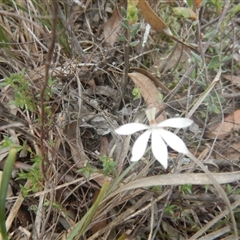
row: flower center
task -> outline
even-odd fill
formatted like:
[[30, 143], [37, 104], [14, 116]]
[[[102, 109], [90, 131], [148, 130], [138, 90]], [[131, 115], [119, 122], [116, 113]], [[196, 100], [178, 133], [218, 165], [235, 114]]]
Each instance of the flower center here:
[[155, 120], [154, 118], [154, 120], [150, 120], [149, 123], [150, 126], [156, 126], [157, 124]]

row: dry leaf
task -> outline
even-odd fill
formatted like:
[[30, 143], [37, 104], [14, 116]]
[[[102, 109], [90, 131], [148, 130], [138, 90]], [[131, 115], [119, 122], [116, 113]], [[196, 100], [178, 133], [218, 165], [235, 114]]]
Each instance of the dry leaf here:
[[224, 74], [225, 75], [222, 75], [225, 79], [230, 81], [238, 87], [240, 87], [240, 76], [236, 76]]
[[142, 0], [138, 2], [137, 7], [141, 10], [141, 14], [146, 21], [147, 22], [151, 25], [151, 27], [157, 30], [161, 30], [164, 31], [164, 29], [168, 29], [168, 27], [162, 19], [156, 14], [145, 0]]
[[195, 0], [195, 4], [198, 9], [201, 5], [202, 3], [202, 0]]
[[119, 11], [120, 3], [119, 6], [114, 9], [112, 15], [104, 25], [104, 33], [105, 41], [111, 45], [113, 45], [118, 39], [118, 34], [121, 29], [121, 24], [120, 26], [119, 22], [121, 19], [121, 17]]
[[142, 0], [138, 2], [137, 6], [141, 11], [142, 16], [151, 27], [156, 30], [162, 31], [170, 38], [175, 41], [187, 46], [188, 47], [194, 51], [196, 51], [197, 50], [193, 47], [183, 42], [174, 36], [173, 35], [171, 31], [166, 24], [153, 10], [145, 0]]
[[215, 158], [219, 161], [222, 160], [226, 160], [222, 158], [225, 157], [226, 159], [230, 159], [229, 164], [233, 163], [231, 162], [236, 162], [237, 165], [239, 161], [240, 147], [240, 141], [236, 141], [238, 142], [235, 142], [229, 146], [228, 146], [226, 150], [222, 151], [222, 149], [220, 149], [221, 151], [219, 156], [218, 154], [218, 150], [215, 155], [211, 157], [214, 158]]
[[225, 118], [223, 123], [218, 123], [211, 127], [211, 131], [207, 132], [206, 135], [208, 138], [213, 139], [217, 136], [220, 139], [222, 139], [231, 134], [232, 132], [240, 129], [240, 110], [236, 110], [233, 114], [229, 115]]
[[[164, 104], [163, 103], [160, 99], [159, 96], [160, 96], [160, 92], [158, 90], [148, 77], [140, 73], [134, 72], [135, 73], [130, 73], [128, 74], [131, 79], [132, 79], [136, 86], [140, 91], [141, 94], [148, 106], [148, 108], [156, 107], [157, 111], [159, 111], [163, 109], [164, 108]], [[158, 120], [162, 121], [166, 119], [166, 118], [165, 114], [161, 114], [160, 116], [162, 116], [161, 119]]]

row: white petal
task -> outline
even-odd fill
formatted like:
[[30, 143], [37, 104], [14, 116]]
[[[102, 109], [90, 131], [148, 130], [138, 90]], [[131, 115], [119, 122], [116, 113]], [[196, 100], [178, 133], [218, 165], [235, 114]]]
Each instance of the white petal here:
[[159, 127], [167, 127], [180, 128], [184, 128], [189, 126], [194, 122], [190, 119], [186, 118], [172, 118], [168, 119], [162, 122], [157, 125]]
[[152, 132], [152, 150], [153, 154], [155, 157], [165, 169], [168, 167], [168, 154], [167, 147], [165, 143], [162, 139], [159, 132], [155, 130], [155, 131]]
[[121, 126], [115, 130], [116, 133], [122, 135], [129, 135], [141, 130], [144, 130], [149, 128], [149, 126], [144, 124], [138, 123], [128, 123], [130, 124], [126, 124]]
[[188, 150], [184, 142], [178, 136], [171, 132], [167, 131], [163, 129], [159, 129], [157, 130], [166, 143], [173, 149], [178, 152], [186, 154], [188, 153]]
[[156, 109], [154, 106], [153, 108], [149, 109], [148, 108], [145, 112], [147, 116], [149, 123], [152, 123], [150, 122], [155, 121]]
[[136, 161], [140, 160], [143, 155], [144, 155], [147, 145], [151, 132], [151, 130], [148, 130], [145, 132], [139, 137], [138, 138], [134, 144], [132, 150], [132, 156], [131, 161]]

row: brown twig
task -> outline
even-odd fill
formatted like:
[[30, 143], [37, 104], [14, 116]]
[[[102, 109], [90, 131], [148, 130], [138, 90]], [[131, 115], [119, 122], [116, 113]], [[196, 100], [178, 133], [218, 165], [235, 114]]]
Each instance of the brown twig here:
[[[45, 104], [45, 91], [48, 83], [50, 67], [51, 65], [52, 57], [56, 40], [57, 36], [57, 30], [58, 10], [58, 1], [56, 0], [54, 1], [53, 2], [53, 6], [52, 27], [52, 38], [50, 44], [48, 48], [48, 52], [45, 67], [45, 74], [44, 81], [40, 94], [40, 106], [41, 110], [40, 117], [41, 122], [40, 129], [40, 145], [42, 153], [42, 173], [44, 177], [45, 180], [47, 180], [46, 172], [45, 168], [46, 168], [45, 164], [46, 162], [48, 166], [47, 155], [45, 149], [44, 141], [46, 137], [45, 126], [45, 108], [44, 110]], [[52, 211], [48, 211], [48, 213], [42, 226], [42, 231], [41, 235], [45, 234], [44, 230], [46, 227], [49, 218]], [[50, 202], [52, 205], [54, 194], [51, 194], [51, 200]], [[42, 239], [43, 235], [39, 238]], [[51, 210], [51, 205], [49, 207]]]

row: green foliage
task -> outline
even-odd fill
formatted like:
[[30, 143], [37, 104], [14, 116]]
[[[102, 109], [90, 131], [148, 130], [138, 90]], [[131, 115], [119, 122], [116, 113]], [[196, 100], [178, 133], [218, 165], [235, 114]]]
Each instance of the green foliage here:
[[[71, 48], [69, 42], [70, 42], [69, 39], [70, 35], [67, 31], [66, 27], [65, 27], [67, 23], [64, 15], [61, 8], [59, 8], [59, 16], [57, 24], [57, 32], [58, 40], [62, 48], [67, 56], [70, 57], [71, 55]], [[42, 16], [52, 16], [52, 12], [47, 11], [50, 9], [47, 5], [46, 7], [47, 2], [46, 1], [36, 0], [32, 1], [32, 2], [38, 11], [39, 11], [38, 16], [40, 16], [40, 17], [36, 17], [39, 22], [50, 31], [52, 31], [52, 21], [51, 17], [41, 17]], [[62, 7], [66, 7], [67, 6], [63, 4]]]
[[173, 219], [177, 220], [177, 219], [175, 215], [176, 210], [178, 210], [179, 212], [179, 210], [177, 206], [173, 204], [174, 205], [168, 205], [165, 209], [165, 213], [170, 215], [174, 218]]
[[109, 182], [105, 182], [102, 187], [98, 196], [95, 202], [94, 203], [84, 216], [82, 217], [80, 221], [75, 224], [74, 226], [69, 232], [66, 238], [66, 240], [81, 239], [81, 237], [86, 230], [89, 226], [101, 203], [109, 188], [110, 183]]
[[123, 16], [123, 18], [121, 22], [120, 23], [123, 28], [128, 32], [129, 40], [126, 36], [122, 35], [119, 36], [119, 40], [123, 42], [129, 42], [129, 46], [134, 47], [140, 42], [138, 40], [134, 41], [131, 42], [131, 39], [135, 37], [140, 28], [140, 23], [137, 23], [138, 19], [138, 10], [130, 0], [128, 3], [129, 4], [128, 7], [127, 12], [126, 9], [122, 8], [121, 9]]
[[29, 83], [24, 76], [25, 74], [24, 70], [19, 73], [14, 73], [10, 75], [11, 76], [5, 78], [5, 81], [0, 84], [0, 86], [6, 86], [8, 85], [12, 87], [13, 91], [13, 95], [14, 100], [9, 103], [12, 104], [22, 109], [26, 108], [31, 111], [35, 111], [36, 107], [34, 100], [34, 98], [30, 92], [28, 88]]
[[224, 64], [228, 61], [232, 59], [232, 55], [227, 56], [223, 57], [219, 55], [217, 55], [213, 57], [210, 61], [207, 66], [208, 70], [214, 70], [216, 72], [220, 69], [218, 68], [224, 66]]
[[5, 163], [2, 175], [0, 186], [0, 213], [1, 211], [0, 218], [0, 230], [2, 238], [2, 239], [7, 240], [8, 240], [7, 229], [6, 230], [5, 217], [5, 206], [8, 188], [9, 183], [14, 165], [17, 154], [17, 150], [18, 151], [16, 147], [12, 147], [9, 152], [8, 156]]
[[[180, 22], [178, 18], [173, 13], [173, 11], [172, 6], [171, 6], [167, 4], [159, 4], [159, 8], [157, 12], [160, 13], [160, 16], [164, 22], [165, 22], [169, 29], [171, 29], [172, 32], [179, 33], [182, 27]], [[165, 39], [168, 41], [169, 41], [169, 39]]]
[[[219, 114], [221, 111], [220, 105], [225, 101], [225, 99], [221, 97], [217, 96], [215, 92], [211, 93], [211, 95], [207, 96], [204, 101], [205, 102], [207, 103], [208, 109], [210, 113], [214, 113]], [[220, 103], [219, 101], [220, 99]]]
[[239, 195], [240, 193], [240, 189], [238, 188], [234, 188], [229, 184], [227, 184], [226, 187], [226, 193], [228, 194]]
[[185, 194], [192, 194], [192, 184], [185, 184], [187, 185], [183, 185], [179, 186], [179, 191], [180, 191]]
[[162, 192], [162, 186], [155, 186], [151, 188], [153, 192], [158, 192], [156, 193]]
[[209, 184], [205, 184], [207, 185], [204, 185], [205, 192], [206, 192], [210, 189], [210, 185]]
[[222, 12], [222, 9], [224, 5], [224, 1], [222, 0], [210, 0], [210, 1], [212, 4], [212, 6], [213, 4], [219, 14], [220, 13]]
[[25, 197], [31, 192], [35, 193], [42, 190], [42, 186], [41, 182], [43, 181], [43, 176], [40, 170], [41, 168], [41, 156], [35, 156], [32, 160], [33, 164], [31, 168], [28, 172], [25, 172], [22, 170], [21, 169], [17, 179], [30, 180], [32, 185], [31, 184], [31, 188], [25, 188], [24, 186], [20, 185], [23, 196]]
[[232, 10], [231, 14], [230, 12], [231, 17], [235, 16], [239, 11], [240, 13], [240, 3], [238, 4], [236, 4]]
[[139, 11], [137, 7], [135, 6], [134, 1], [130, 0], [128, 1], [127, 12], [127, 18], [131, 25], [136, 23], [138, 21], [138, 17]]
[[113, 159], [106, 155], [102, 156], [100, 156], [99, 159], [102, 163], [103, 165], [103, 171], [104, 175], [109, 175], [113, 173], [116, 167], [116, 162], [113, 161]]
[[159, 93], [158, 96], [158, 100], [162, 101], [163, 99], [163, 94]]
[[91, 166], [92, 165], [88, 162], [87, 162], [84, 167], [84, 168], [77, 170], [77, 172], [82, 174], [88, 179], [90, 178], [91, 174], [92, 173], [97, 172], [97, 169]]
[[[52, 206], [55, 210], [56, 208], [57, 210], [62, 208], [60, 204], [56, 202], [54, 202]], [[51, 203], [47, 198], [44, 203], [45, 208], [46, 207], [48, 207], [52, 204]]]
[[2, 142], [0, 146], [0, 148], [4, 148], [9, 147], [13, 145], [13, 143], [12, 139], [7, 136], [3, 136], [4, 140]]
[[132, 95], [134, 96], [134, 100], [139, 99], [140, 99], [141, 95], [141, 93], [139, 89], [138, 88], [134, 88], [132, 91]]
[[9, 48], [9, 45], [5, 43], [9, 43], [10, 42], [7, 36], [7, 34], [3, 27], [0, 25], [0, 47], [3, 48]]
[[[226, 100], [222, 97], [220, 97], [216, 91], [211, 91], [208, 96], [203, 101], [207, 107], [208, 110], [210, 114], [214, 114], [212, 113], [219, 114], [221, 111], [221, 104]], [[200, 80], [196, 80], [196, 81], [205, 91], [208, 87], [208, 86], [205, 82]], [[206, 112], [205, 110], [200, 112], [201, 118], [205, 118], [206, 116]]]

